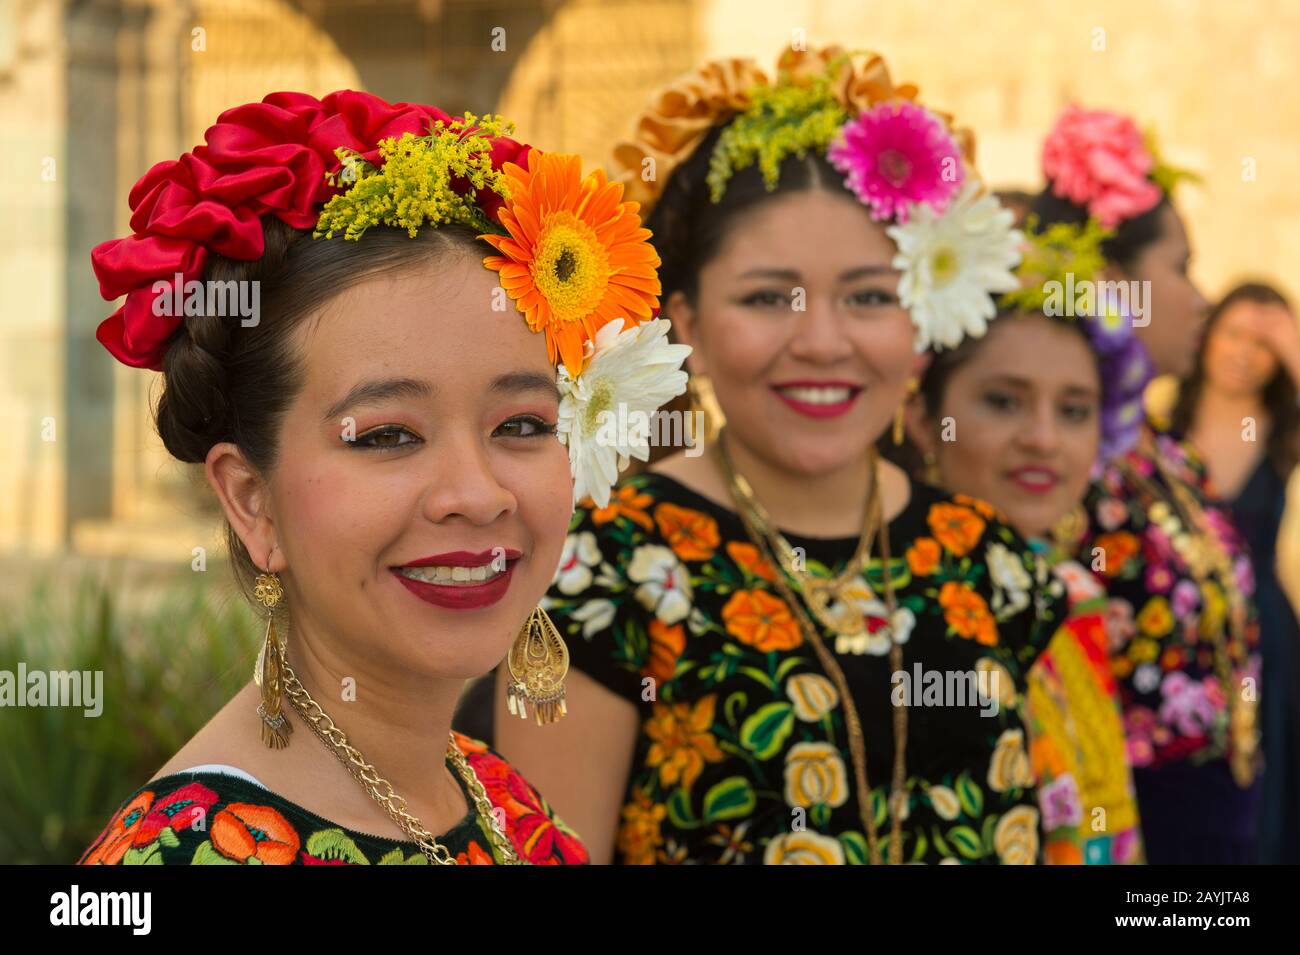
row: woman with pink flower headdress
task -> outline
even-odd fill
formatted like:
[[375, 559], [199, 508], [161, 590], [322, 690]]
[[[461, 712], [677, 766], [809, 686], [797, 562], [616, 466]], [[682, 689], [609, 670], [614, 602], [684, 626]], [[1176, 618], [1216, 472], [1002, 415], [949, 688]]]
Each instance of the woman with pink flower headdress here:
[[547, 735], [519, 721], [498, 729], [496, 740], [547, 792], [588, 841], [594, 860], [627, 863], [1034, 863], [1042, 858], [1042, 829], [1021, 707], [1027, 671], [1053, 634], [1065, 601], [1037, 558], [985, 502], [928, 488], [875, 454], [930, 346], [951, 348], [984, 329], [996, 310], [992, 294], [1014, 288], [1019, 241], [1008, 212], [981, 188], [964, 133], [917, 101], [915, 87], [893, 84], [882, 58], [833, 50], [784, 53], [774, 82], [749, 60], [708, 62], [659, 96], [614, 156], [632, 197], [653, 208], [647, 221], [662, 259], [664, 311], [691, 353], [692, 393], [708, 421], [726, 420], [716, 437], [666, 456], [578, 509], [546, 607], [570, 641], [573, 714]]
[[[1227, 519], [1210, 505], [1205, 469], [1193, 450], [1161, 422], [1149, 417], [1140, 423], [1133, 448], [1110, 459], [1088, 492], [1074, 552], [1105, 586], [1114, 609], [1108, 614], [1111, 666], [1120, 688], [1147, 855], [1150, 862], [1254, 862], [1260, 785], [1258, 707], [1259, 681], [1258, 635], [1249, 555]], [[1192, 367], [1207, 304], [1187, 273], [1191, 255], [1187, 232], [1170, 195], [1176, 181], [1188, 175], [1163, 164], [1131, 119], [1115, 112], [1069, 107], [1045, 140], [1042, 160], [1047, 185], [1031, 207], [1043, 226], [1094, 223], [1110, 232], [1100, 244], [1106, 261], [1104, 290], [1124, 307], [1157, 373], [1184, 376]]]

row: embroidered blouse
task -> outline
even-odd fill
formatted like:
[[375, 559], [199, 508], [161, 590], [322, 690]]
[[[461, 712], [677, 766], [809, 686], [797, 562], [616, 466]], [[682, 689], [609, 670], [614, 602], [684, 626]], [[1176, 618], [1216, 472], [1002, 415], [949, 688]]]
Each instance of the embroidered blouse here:
[[[586, 500], [575, 512], [557, 576], [543, 604], [568, 642], [572, 665], [637, 707], [641, 718], [617, 836], [617, 860], [624, 863], [862, 863], [870, 860], [840, 690], [824, 669], [775, 583], [777, 570], [755, 549], [738, 514], [661, 473], [646, 472], [623, 479], [604, 509]], [[865, 619], [866, 634], [840, 636], [810, 616], [843, 672], [863, 727], [872, 817], [887, 859], [890, 826], [887, 802], [894, 751], [893, 700], [902, 692], [908, 703], [906, 804], [902, 810], [903, 861], [1033, 864], [1040, 855], [1039, 815], [1019, 707], [1028, 670], [1046, 646], [1064, 604], [1063, 588], [987, 504], [913, 484], [908, 506], [889, 523], [890, 567], [897, 603], [892, 629], [904, 652], [904, 673], [891, 674], [880, 547], [848, 596]], [[858, 538], [812, 538], [784, 535], [807, 555], [807, 571], [834, 578], [851, 559]]]
[[[136, 792], [122, 805], [77, 864], [301, 864], [306, 865], [429, 864], [418, 844], [346, 829], [274, 793], [246, 775], [231, 775], [214, 767], [160, 777]], [[582, 864], [589, 860], [581, 840], [557, 818], [541, 795], [493, 750], [458, 733], [457, 742], [483, 786], [492, 805], [503, 811], [504, 829], [520, 859], [535, 864]], [[477, 814], [467, 784], [453, 768], [470, 810], [460, 822], [437, 838], [461, 864], [501, 864], [484, 822]]]

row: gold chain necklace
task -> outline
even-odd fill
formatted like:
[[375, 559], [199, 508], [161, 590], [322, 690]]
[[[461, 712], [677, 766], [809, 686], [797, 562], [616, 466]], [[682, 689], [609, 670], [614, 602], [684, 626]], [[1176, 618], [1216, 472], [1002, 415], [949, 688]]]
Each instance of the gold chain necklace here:
[[[1231, 556], [1219, 541], [1195, 495], [1160, 456], [1149, 436], [1144, 435], [1141, 450], [1155, 465], [1173, 495], [1172, 501], [1167, 501], [1153, 481], [1140, 474], [1127, 461], [1121, 460], [1117, 464], [1127, 480], [1145, 492], [1150, 500], [1147, 516], [1159, 526], [1170, 521], [1177, 522], [1184, 533], [1165, 533], [1201, 589], [1216, 572], [1228, 606], [1228, 624], [1232, 641], [1244, 648], [1247, 616], [1246, 598], [1238, 586]], [[1258, 745], [1255, 703], [1239, 698], [1232, 685], [1231, 665], [1224, 636], [1217, 628], [1211, 635], [1216, 677], [1220, 684], [1229, 714], [1229, 765], [1235, 781], [1242, 788], [1249, 787], [1255, 778]]]
[[[777, 587], [794, 612], [806, 639], [813, 647], [822, 666], [836, 684], [843, 704], [859, 802], [859, 813], [867, 837], [869, 861], [876, 866], [883, 863], [874, 816], [872, 794], [868, 778], [865, 739], [857, 709], [844, 672], [822, 640], [816, 627], [782, 573], [787, 573], [803, 586], [804, 576], [781, 557], [795, 553], [754, 496], [748, 482], [736, 472], [725, 447], [725, 426], [717, 436], [718, 459], [747, 532], [764, 557], [780, 569], [774, 576]], [[889, 618], [885, 631], [890, 641], [890, 663], [894, 672], [903, 672], [902, 646], [892, 638], [896, 604], [889, 567], [890, 557], [887, 527], [882, 519], [877, 455], [873, 446], [869, 453], [871, 481], [863, 532], [855, 557], [864, 568], [869, 557], [869, 538], [873, 527], [879, 527], [884, 574], [885, 601]], [[901, 822], [906, 799], [906, 774], [907, 706], [894, 706], [893, 717], [894, 759], [888, 808], [891, 816], [889, 864], [902, 864]], [[852, 601], [842, 601], [853, 608]]]
[[[456, 858], [407, 809], [407, 803], [347, 739], [345, 735], [302, 685], [281, 651], [284, 691], [299, 714], [367, 792], [420, 849], [432, 864], [456, 865]], [[460, 749], [453, 734], [449, 734], [448, 757], [467, 784], [478, 816], [485, 824], [490, 841], [506, 864], [523, 865], [498, 821], [497, 816], [477, 775]]]

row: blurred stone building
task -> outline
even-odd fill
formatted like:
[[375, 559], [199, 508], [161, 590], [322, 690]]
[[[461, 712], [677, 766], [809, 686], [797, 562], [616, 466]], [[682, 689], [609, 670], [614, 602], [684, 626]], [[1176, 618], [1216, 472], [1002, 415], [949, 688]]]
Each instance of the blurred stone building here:
[[1300, 2], [1260, 0], [1227, 4], [1210, 0], [1088, 0], [891, 0], [464, 0], [0, 0], [0, 414], [8, 444], [0, 457], [0, 556], [123, 555], [188, 564], [192, 548], [216, 544], [216, 515], [190, 473], [168, 461], [149, 423], [148, 407], [157, 376], [121, 367], [94, 341], [95, 326], [116, 307], [101, 300], [88, 261], [93, 245], [127, 232], [129, 187], [149, 166], [192, 147], [221, 110], [283, 88], [321, 94], [342, 87], [364, 88], [392, 100], [432, 102], [448, 111], [506, 112], [538, 147], [579, 152], [600, 163], [651, 92], [705, 56], [749, 55], [767, 67], [791, 41], [877, 49], [887, 56], [896, 79], [917, 81], [924, 102], [951, 111], [976, 131], [979, 163], [992, 185], [1036, 187], [1038, 145], [1055, 113], [1069, 101], [1127, 109], [1158, 131], [1167, 158], [1202, 174], [1205, 185], [1180, 192], [1196, 251], [1194, 271], [1212, 297], [1242, 274], [1266, 275], [1286, 286], [1300, 246], [1300, 197], [1294, 174], [1300, 95]]

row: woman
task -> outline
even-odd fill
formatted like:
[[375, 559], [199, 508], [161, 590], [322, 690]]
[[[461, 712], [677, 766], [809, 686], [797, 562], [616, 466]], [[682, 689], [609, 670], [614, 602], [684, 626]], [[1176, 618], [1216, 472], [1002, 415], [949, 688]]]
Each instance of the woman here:
[[1259, 615], [1264, 692], [1260, 717], [1265, 766], [1260, 825], [1260, 862], [1300, 863], [1300, 630], [1295, 613], [1276, 573], [1277, 546], [1286, 500], [1287, 483], [1300, 455], [1300, 408], [1297, 404], [1297, 384], [1300, 380], [1300, 331], [1288, 302], [1277, 290], [1263, 283], [1247, 283], [1236, 286], [1212, 309], [1194, 372], [1182, 385], [1172, 417], [1172, 430], [1185, 435], [1201, 454], [1216, 494], [1251, 551], [1256, 576], [1255, 597]]
[[607, 505], [585, 501], [575, 516], [547, 606], [571, 640], [573, 716], [546, 738], [521, 722], [498, 729], [499, 746], [542, 780], [564, 813], [577, 819], [596, 861], [755, 863], [1035, 862], [1039, 854], [1038, 816], [1017, 700], [1059, 608], [1040, 563], [982, 501], [954, 499], [915, 483], [871, 450], [901, 405], [919, 349], [934, 341], [953, 346], [993, 314], [990, 292], [1012, 288], [1018, 236], [992, 197], [977, 198], [976, 176], [944, 119], [912, 102], [913, 87], [894, 87], [882, 59], [829, 52], [785, 54], [774, 84], [749, 61], [711, 62], [667, 91], [638, 125], [638, 140], [617, 154], [646, 204], [664, 265], [665, 312], [691, 351], [693, 380], [710, 379], [727, 426], [702, 453], [676, 453], [620, 483]]
[[[532, 787], [495, 752], [450, 730], [453, 708], [465, 682], [511, 654], [515, 708], [552, 719], [565, 701], [554, 677], [564, 660], [537, 608], [562, 548], [575, 492], [603, 494], [590, 462], [564, 433], [571, 417], [586, 414], [592, 367], [622, 355], [660, 392], [684, 387], [680, 347], [662, 345], [660, 323], [639, 324], [657, 303], [656, 259], [633, 208], [600, 173], [582, 180], [576, 157], [545, 155], [509, 138], [504, 124], [346, 91], [322, 99], [286, 92], [225, 112], [194, 151], [150, 170], [131, 193], [133, 236], [98, 246], [92, 260], [105, 296], [127, 295], [125, 305], [99, 327], [98, 338], [124, 364], [163, 371], [156, 427], [177, 460], [200, 464], [227, 517], [231, 553], [239, 578], [268, 616], [265, 645], [251, 682], [122, 806], [80, 861], [105, 864], [581, 863], [587, 850]], [[595, 256], [621, 270], [575, 300], [564, 257], [591, 272]], [[234, 288], [262, 306], [242, 318], [205, 304], [205, 294]], [[553, 259], [528, 273], [539, 248]], [[498, 280], [526, 318], [507, 308]]]
[[986, 500], [1045, 555], [1069, 594], [1071, 617], [1030, 671], [1026, 705], [1032, 767], [1038, 780], [1047, 860], [1062, 863], [1127, 863], [1141, 860], [1137, 814], [1117, 689], [1109, 667], [1104, 625], [1105, 591], [1056, 539], [1080, 506], [1098, 463], [1128, 448], [1135, 436], [1150, 365], [1126, 314], [1057, 316], [1044, 290], [1066, 279], [1093, 280], [1100, 232], [1059, 225], [1042, 233], [1031, 232], [1019, 291], [1003, 296], [1001, 310], [986, 335], [934, 356], [909, 407], [909, 438], [922, 455], [928, 479], [939, 486]]
[[[1098, 575], [1110, 595], [1107, 616], [1113, 671], [1119, 683], [1148, 862], [1248, 862], [1253, 860], [1259, 786], [1255, 712], [1258, 696], [1257, 626], [1253, 616], [1250, 560], [1224, 514], [1208, 506], [1203, 470], [1191, 450], [1153, 420], [1145, 422], [1131, 451], [1112, 459], [1089, 491], [1078, 557]], [[1043, 163], [1047, 184], [1033, 208], [1044, 225], [1093, 221], [1114, 232], [1102, 245], [1113, 290], [1132, 311], [1138, 335], [1159, 374], [1185, 375], [1192, 367], [1206, 304], [1188, 274], [1190, 253], [1186, 232], [1169, 194], [1180, 175], [1161, 163], [1126, 116], [1070, 107], [1044, 142]]]

